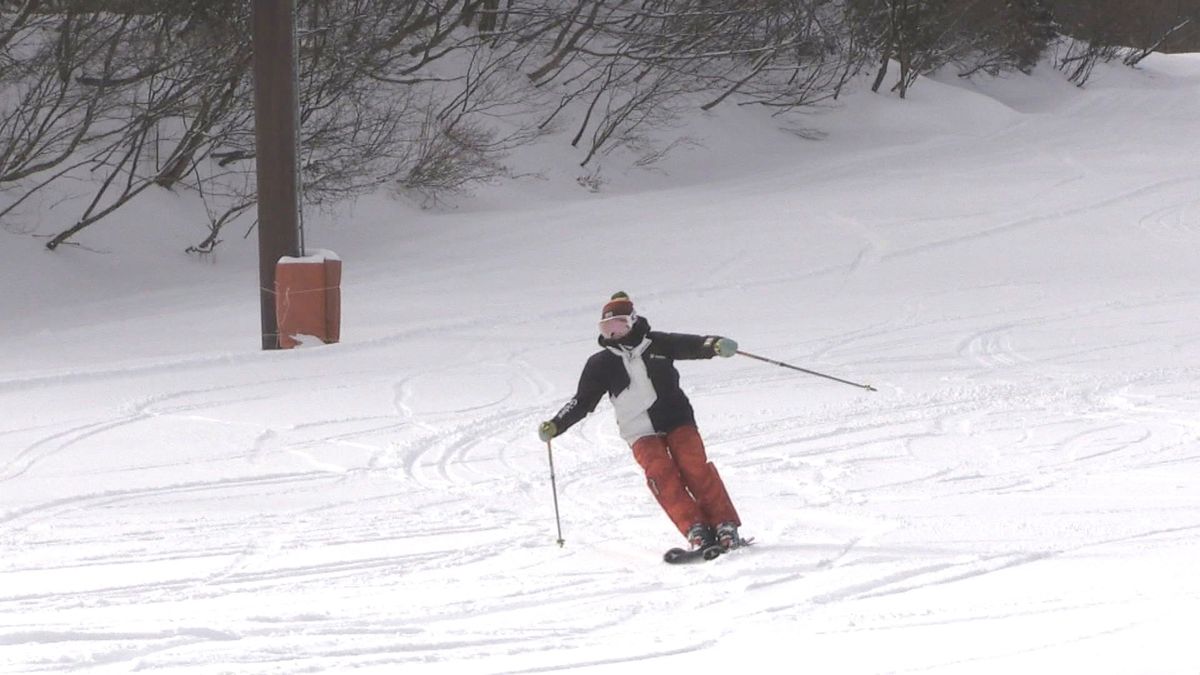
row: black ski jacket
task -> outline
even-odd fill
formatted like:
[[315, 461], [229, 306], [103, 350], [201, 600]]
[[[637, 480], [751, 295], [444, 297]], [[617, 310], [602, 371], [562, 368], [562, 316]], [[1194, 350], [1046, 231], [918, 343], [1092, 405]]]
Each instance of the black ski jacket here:
[[679, 374], [673, 362], [679, 359], [709, 359], [716, 355], [714, 344], [720, 337], [651, 331], [648, 321], [643, 317], [639, 317], [629, 335], [616, 342], [598, 338], [601, 350], [590, 357], [584, 366], [575, 396], [551, 419], [560, 434], [592, 412], [604, 394], [608, 394], [613, 403], [622, 437], [630, 444], [643, 436], [667, 433], [681, 426], [695, 424], [694, 412], [689, 400], [679, 385]]

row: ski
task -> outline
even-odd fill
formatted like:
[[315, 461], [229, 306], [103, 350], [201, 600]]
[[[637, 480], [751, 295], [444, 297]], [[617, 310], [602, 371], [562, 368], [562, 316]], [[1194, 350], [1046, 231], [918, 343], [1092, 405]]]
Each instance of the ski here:
[[725, 551], [718, 545], [714, 545], [702, 548], [692, 549], [673, 548], [667, 551], [663, 557], [664, 561], [670, 564], [684, 564], [697, 562], [701, 562], [714, 559]]
[[663, 555], [664, 561], [669, 564], [688, 564], [712, 560], [727, 552], [751, 545], [755, 539], [751, 538], [741, 538], [727, 550], [718, 545], [695, 549], [672, 548]]

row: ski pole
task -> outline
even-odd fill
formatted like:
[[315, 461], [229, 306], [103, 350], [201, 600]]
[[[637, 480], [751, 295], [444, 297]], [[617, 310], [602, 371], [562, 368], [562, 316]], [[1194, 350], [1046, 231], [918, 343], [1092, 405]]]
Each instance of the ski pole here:
[[796, 366], [743, 351], [739, 350], [736, 353], [750, 358], [797, 371], [831, 380], [864, 389], [868, 391], [878, 391], [869, 384], [860, 384]]
[[562, 536], [557, 495], [556, 483], [553, 460], [551, 441], [547, 439], [546, 443], [548, 452], [550, 475], [554, 500], [554, 507], [557, 531], [558, 536], [557, 543], [562, 548], [565, 542]]

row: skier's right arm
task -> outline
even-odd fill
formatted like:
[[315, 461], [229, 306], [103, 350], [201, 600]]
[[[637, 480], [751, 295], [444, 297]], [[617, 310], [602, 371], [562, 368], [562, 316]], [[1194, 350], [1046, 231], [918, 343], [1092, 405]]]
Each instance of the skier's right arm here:
[[605, 384], [598, 376], [597, 364], [590, 359], [581, 375], [575, 396], [566, 403], [553, 418], [539, 426], [539, 436], [546, 440], [562, 433], [593, 411], [607, 390]]

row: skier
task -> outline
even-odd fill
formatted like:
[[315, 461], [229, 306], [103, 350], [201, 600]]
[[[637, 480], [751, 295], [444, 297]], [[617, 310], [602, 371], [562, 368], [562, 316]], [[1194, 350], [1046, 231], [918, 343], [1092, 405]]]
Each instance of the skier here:
[[606, 392], [612, 401], [621, 436], [631, 447], [635, 458], [645, 472], [649, 488], [670, 519], [695, 549], [709, 549], [717, 544], [726, 550], [742, 543], [737, 532], [741, 522], [715, 466], [708, 460], [689, 400], [679, 385], [679, 374], [674, 365], [676, 359], [708, 359], [715, 356], [730, 357], [737, 353], [737, 343], [729, 338], [652, 331], [646, 318], [638, 316], [628, 295], [618, 291], [602, 308], [598, 342], [602, 349], [590, 357], [583, 368], [576, 394], [553, 418], [538, 425], [539, 438], [546, 443], [591, 413]]

